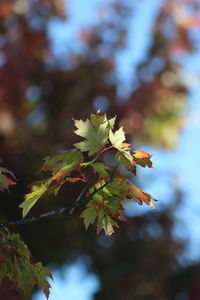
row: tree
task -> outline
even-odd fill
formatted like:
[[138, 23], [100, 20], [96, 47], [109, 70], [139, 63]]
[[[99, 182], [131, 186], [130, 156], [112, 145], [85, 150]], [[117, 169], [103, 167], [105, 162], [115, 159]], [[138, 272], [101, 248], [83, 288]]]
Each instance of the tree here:
[[[38, 179], [37, 171], [44, 156], [62, 149], [70, 148], [72, 144], [78, 142], [72, 134], [73, 128], [72, 116], [76, 119], [84, 119], [91, 113], [95, 99], [104, 99], [108, 105], [106, 113], [109, 118], [115, 113], [118, 117], [118, 122], [128, 132], [130, 140], [168, 149], [175, 146], [177, 138], [184, 122], [183, 115], [188, 87], [180, 75], [182, 68], [178, 55], [195, 50], [195, 41], [191, 37], [191, 32], [198, 24], [199, 18], [196, 13], [199, 8], [198, 1], [164, 1], [155, 20], [152, 36], [152, 43], [145, 61], [138, 65], [135, 79], [137, 88], [133, 91], [121, 103], [117, 92], [118, 82], [115, 76], [115, 56], [126, 47], [126, 35], [128, 31], [130, 8], [124, 0], [122, 4], [117, 1], [107, 6], [104, 21], [81, 32], [80, 36], [85, 46], [82, 54], [70, 53], [58, 63], [53, 55], [47, 31], [47, 23], [55, 16], [63, 19], [63, 10], [60, 1], [38, 1], [31, 2], [31, 7], [17, 5], [18, 1], [0, 1], [1, 58], [0, 81], [1, 86], [0, 97], [1, 104], [0, 113], [1, 155], [6, 167], [14, 172], [19, 183], [12, 188], [13, 193], [5, 194], [1, 206], [2, 221], [19, 219], [21, 211], [17, 208], [24, 194], [29, 192], [27, 185]], [[86, 234], [81, 222], [75, 217], [66, 222], [56, 218], [39, 223], [13, 228], [18, 231], [31, 250], [35, 261], [41, 261], [45, 264], [52, 263], [62, 264], [71, 261], [74, 256], [84, 253], [91, 257], [93, 269], [100, 277], [102, 287], [99, 298], [107, 299], [110, 284], [115, 286], [113, 297], [127, 299], [145, 290], [147, 295], [141, 297], [168, 298], [183, 290], [189, 292], [189, 287], [181, 285], [179, 290], [168, 283], [175, 277], [185, 272], [177, 262], [177, 253], [183, 246], [172, 238], [173, 217], [170, 209], [160, 214], [149, 214], [131, 219], [117, 232], [108, 249], [101, 245], [98, 237], [90, 229]], [[35, 206], [32, 211], [33, 216], [54, 208], [55, 204], [52, 198], [47, 201], [41, 201], [39, 206]], [[57, 197], [65, 200], [67, 193], [69, 202], [77, 197], [77, 189], [72, 185], [70, 189], [65, 187]], [[159, 273], [159, 283], [149, 279], [164, 260], [169, 263], [163, 264], [163, 274]], [[160, 232], [160, 243], [158, 247], [158, 239], [148, 232], [146, 224]], [[160, 253], [156, 256], [152, 254], [152, 264], [143, 258], [148, 256], [148, 248]], [[121, 262], [119, 274], [115, 268], [116, 262]], [[185, 11], [180, 21], [177, 11]], [[108, 275], [106, 266], [109, 262], [111, 272]], [[125, 255], [122, 240], [127, 244]], [[107, 31], [111, 32], [112, 39], [107, 38]], [[173, 28], [169, 33], [166, 28]], [[128, 269], [127, 261], [131, 262]], [[170, 261], [174, 262], [172, 268]]]

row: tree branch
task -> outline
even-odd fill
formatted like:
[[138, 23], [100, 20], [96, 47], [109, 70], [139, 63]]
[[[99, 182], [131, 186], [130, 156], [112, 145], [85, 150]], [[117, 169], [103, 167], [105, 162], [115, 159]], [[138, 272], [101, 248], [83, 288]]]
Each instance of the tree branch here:
[[115, 168], [114, 168], [111, 175], [110, 179], [106, 182], [100, 188], [96, 189], [90, 194], [86, 197], [82, 197], [89, 186], [89, 183], [87, 184], [86, 185], [77, 198], [73, 204], [54, 210], [44, 213], [38, 216], [36, 216], [29, 218], [21, 219], [19, 220], [2, 223], [0, 223], [0, 227], [6, 228], [4, 227], [9, 227], [27, 224], [37, 222], [41, 220], [45, 219], [52, 216], [58, 215], [62, 215], [67, 211], [69, 211], [69, 213], [67, 217], [71, 217], [72, 214], [75, 209], [80, 206], [87, 202], [92, 197], [98, 192], [108, 185], [113, 179], [114, 175]]

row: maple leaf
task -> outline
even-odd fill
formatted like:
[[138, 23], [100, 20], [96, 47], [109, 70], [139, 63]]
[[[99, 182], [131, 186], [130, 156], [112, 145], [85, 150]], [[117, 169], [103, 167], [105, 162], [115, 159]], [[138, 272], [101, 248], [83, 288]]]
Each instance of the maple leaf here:
[[64, 153], [61, 153], [45, 157], [44, 159], [45, 161], [42, 168], [45, 171], [53, 171], [54, 173], [56, 172], [63, 167], [72, 163], [76, 163], [77, 166], [82, 160], [83, 162], [83, 156], [81, 152], [76, 150], [71, 150]]
[[[121, 203], [121, 201], [125, 199], [127, 195], [129, 189], [127, 183], [120, 178], [116, 178], [108, 184], [101, 190], [95, 193], [92, 198], [87, 205], [86, 209], [82, 212], [81, 217], [84, 218], [84, 223], [87, 229], [90, 224], [93, 224], [97, 218], [97, 232], [98, 234], [101, 230], [105, 230], [106, 235], [111, 235], [114, 231], [114, 227], [118, 227], [116, 220], [125, 221], [126, 219], [124, 215], [122, 214], [123, 210]], [[94, 190], [98, 189], [105, 184], [105, 180], [101, 180], [92, 187], [90, 188], [89, 193], [90, 194], [94, 192]]]
[[81, 150], [83, 152], [84, 152], [88, 151], [90, 156], [91, 155], [100, 151], [106, 143], [108, 139], [109, 130], [107, 122], [104, 122], [97, 127], [93, 125], [90, 120], [87, 119], [86, 121], [79, 120], [75, 120], [75, 125], [77, 129], [75, 132], [78, 135], [86, 139], [84, 141], [74, 144], [74, 146]]
[[30, 210], [35, 204], [42, 195], [44, 195], [47, 190], [47, 186], [44, 184], [40, 185], [42, 186], [32, 186], [32, 190], [29, 194], [25, 195], [25, 201], [22, 202], [22, 203], [18, 206], [24, 210], [22, 212], [23, 218], [27, 215]]
[[122, 143], [125, 141], [125, 134], [123, 129], [122, 127], [114, 133], [113, 133], [111, 129], [109, 132], [109, 137], [110, 141], [115, 148], [120, 149], [121, 149], [121, 147]]
[[[48, 182], [49, 185], [53, 180], [57, 180], [58, 181], [68, 175], [78, 167], [83, 160], [83, 156], [81, 152], [77, 150], [72, 150], [67, 152], [46, 157], [43, 166], [43, 170], [47, 171], [52, 171], [53, 175]], [[70, 179], [65, 178], [65, 181], [70, 181]]]
[[121, 152], [126, 158], [128, 160], [132, 163], [133, 158], [132, 157], [130, 151], [130, 145], [124, 142], [126, 138], [125, 139], [125, 134], [123, 129], [122, 127], [114, 133], [113, 133], [111, 129], [109, 132], [109, 138], [111, 143], [114, 147], [115, 148]]
[[108, 178], [109, 176], [108, 172], [106, 171], [109, 170], [109, 166], [108, 168], [105, 164], [97, 162], [98, 163], [94, 163], [90, 166], [93, 168], [94, 172], [98, 173], [99, 174], [101, 178]]
[[25, 243], [21, 240], [19, 234], [9, 234], [11, 233], [1, 231], [0, 242], [0, 247], [1, 255], [5, 256], [5, 260], [1, 261], [0, 276], [0, 283], [6, 278], [12, 283], [11, 287], [14, 289], [19, 290], [26, 298], [30, 296], [32, 290], [36, 285], [43, 290], [43, 291], [48, 299], [49, 294], [49, 290], [50, 286], [46, 278], [47, 276], [52, 278], [50, 270], [45, 267], [40, 263], [33, 263], [30, 252], [28, 248]]
[[158, 201], [155, 199], [149, 194], [140, 190], [137, 186], [130, 184], [129, 186], [130, 188], [128, 198], [132, 198], [141, 205], [144, 203], [145, 203], [150, 206], [150, 207], [155, 208], [155, 203], [153, 202]]
[[106, 127], [110, 129], [114, 129], [113, 128], [115, 124], [116, 116], [110, 119], [107, 119], [106, 115], [104, 114], [105, 115], [97, 114], [91, 114], [90, 119], [94, 127], [98, 128], [101, 124], [106, 123]]
[[62, 167], [55, 173], [51, 179], [52, 180], [58, 180], [68, 175], [74, 170], [75, 170], [78, 164], [78, 162], [76, 161], [74, 162], [73, 160], [73, 162]]
[[[125, 181], [123, 181], [119, 178], [120, 179], [117, 178], [113, 179], [113, 181], [108, 184], [101, 190], [100, 190], [94, 194], [92, 199], [93, 199], [96, 204], [98, 204], [99, 207], [107, 205], [107, 207], [111, 214], [117, 216], [119, 209], [121, 209], [121, 205], [120, 201], [124, 198], [128, 190], [128, 186]], [[94, 192], [94, 190], [98, 189], [105, 184], [105, 180], [100, 180], [100, 181], [96, 183], [93, 187], [90, 188], [89, 192], [90, 194]]]
[[9, 186], [9, 185], [13, 185], [16, 184], [16, 178], [14, 174], [10, 171], [5, 168], [1, 167], [0, 168], [0, 191], [8, 190]]
[[97, 114], [92, 114], [91, 113], [90, 118], [92, 124], [95, 128], [99, 128], [100, 125], [106, 122], [107, 122], [107, 117], [105, 115]]
[[52, 278], [52, 275], [49, 269], [45, 267], [39, 262], [35, 264], [34, 263], [33, 274], [35, 282], [35, 286], [36, 285], [41, 289], [43, 290], [44, 294], [45, 294], [47, 299], [48, 299], [50, 292], [49, 290], [51, 286], [50, 285], [46, 278], [47, 277]]
[[113, 129], [115, 124], [116, 118], [116, 116], [112, 118], [107, 120], [108, 124], [108, 126], [106, 126], [110, 129]]
[[102, 209], [98, 210], [97, 209], [92, 201], [90, 201], [87, 206], [87, 207], [82, 213], [80, 216], [80, 217], [84, 218], [84, 223], [87, 231], [89, 225], [94, 223], [95, 219], [97, 219], [97, 234], [99, 234], [101, 230], [104, 230], [106, 235], [109, 236], [113, 234], [114, 232], [114, 227], [118, 227], [118, 224], [110, 217], [108, 212], [104, 209], [106, 208], [100, 208]]
[[146, 167], [152, 168], [153, 165], [151, 159], [151, 155], [143, 151], [133, 151], [135, 152], [131, 152], [131, 153], [133, 157], [133, 162], [143, 167], [144, 167], [148, 166]]
[[109, 236], [111, 236], [115, 231], [114, 232], [114, 227], [119, 227], [117, 223], [106, 213], [104, 209], [102, 209], [98, 212], [97, 225], [97, 234], [98, 234], [102, 231], [100, 230], [104, 230], [106, 235]]
[[80, 217], [84, 219], [84, 222], [86, 229], [87, 230], [90, 224], [93, 224], [97, 216], [97, 212], [95, 206], [91, 205], [91, 203], [90, 201], [88, 205], [87, 205], [85, 210], [81, 213]]
[[135, 175], [136, 171], [136, 168], [134, 164], [128, 159], [126, 157], [123, 152], [118, 152], [116, 153], [115, 154], [115, 160], [120, 163], [129, 171], [133, 172]]

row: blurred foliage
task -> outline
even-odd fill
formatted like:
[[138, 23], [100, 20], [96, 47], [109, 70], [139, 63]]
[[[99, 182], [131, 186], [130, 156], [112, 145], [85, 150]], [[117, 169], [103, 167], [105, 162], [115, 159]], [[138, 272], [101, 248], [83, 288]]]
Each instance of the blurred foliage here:
[[[20, 218], [20, 211], [17, 207], [27, 190], [26, 186], [41, 175], [36, 173], [43, 157], [59, 149], [65, 149], [74, 142], [72, 117], [78, 119], [85, 118], [98, 105], [109, 115], [117, 114], [120, 122], [129, 134], [129, 139], [156, 147], [170, 149], [175, 147], [180, 131], [183, 127], [188, 87], [183, 79], [181, 59], [183, 55], [195, 51], [196, 47], [193, 31], [200, 27], [200, 5], [198, 0], [164, 0], [155, 18], [153, 27], [151, 45], [143, 62], [137, 66], [136, 75], [132, 80], [133, 90], [122, 97], [118, 93], [119, 81], [116, 75], [116, 56], [125, 49], [131, 17], [135, 15], [129, 1], [106, 2], [101, 10], [99, 22], [87, 29], [80, 30], [79, 41], [85, 46], [79, 54], [71, 51], [58, 62], [51, 48], [51, 43], [48, 33], [48, 24], [54, 17], [61, 20], [71, 17], [64, 12], [67, 2], [51, 0], [1, 0], [0, 5], [0, 134], [1, 154], [6, 166], [16, 174], [19, 183], [12, 187], [10, 195], [5, 194], [1, 203], [0, 217], [3, 221]], [[173, 238], [172, 231], [174, 223], [170, 209], [159, 214], [149, 214], [139, 217], [130, 218], [114, 239], [108, 241], [103, 235], [97, 236], [90, 230], [86, 233], [81, 221], [76, 218], [66, 222], [57, 218], [26, 226], [20, 228], [20, 233], [29, 246], [35, 260], [40, 260], [47, 264], [51, 263], [62, 264], [70, 261], [81, 254], [90, 255], [93, 269], [100, 276], [101, 290], [95, 299], [183, 299], [181, 295], [193, 300], [200, 298], [198, 281], [194, 274], [199, 274], [199, 267], [182, 268], [177, 258], [184, 246]], [[63, 189], [59, 195], [60, 199], [66, 203], [75, 198], [78, 193], [78, 187]], [[51, 198], [42, 202], [42, 208], [33, 208], [33, 214], [60, 206]], [[0, 299], [20, 299], [18, 295], [12, 295], [3, 285], [0, 290]]]

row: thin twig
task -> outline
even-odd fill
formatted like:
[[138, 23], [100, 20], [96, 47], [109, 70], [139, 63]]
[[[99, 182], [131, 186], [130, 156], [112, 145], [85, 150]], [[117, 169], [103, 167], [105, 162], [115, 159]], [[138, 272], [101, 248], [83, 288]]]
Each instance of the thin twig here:
[[16, 221], [12, 221], [3, 223], [0, 223], [0, 227], [4, 227], [2, 228], [8, 227], [21, 225], [33, 223], [47, 218], [53, 216], [58, 215], [62, 215], [67, 211], [72, 212], [69, 214], [69, 218], [70, 217], [75, 209], [76, 208], [82, 205], [88, 201], [98, 192], [104, 188], [113, 180], [116, 167], [112, 170], [112, 173], [110, 179], [106, 182], [100, 188], [96, 189], [90, 194], [86, 197], [82, 197], [88, 187], [88, 185], [86, 185], [74, 203], [70, 205], [54, 210], [44, 213], [38, 216], [36, 216], [29, 218], [21, 219]]
[[89, 180], [82, 190], [75, 201], [73, 207], [70, 209], [69, 210], [67, 214], [68, 215], [63, 215], [63, 212], [60, 213], [60, 215], [66, 219], [72, 216], [73, 213], [75, 209], [78, 205], [82, 198], [88, 188], [90, 184], [90, 182]]

